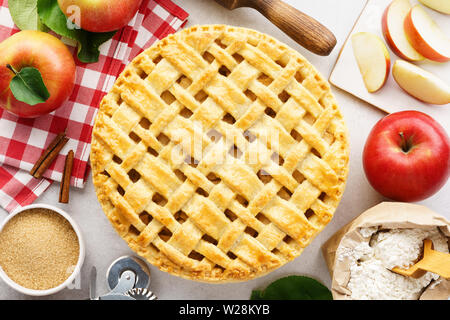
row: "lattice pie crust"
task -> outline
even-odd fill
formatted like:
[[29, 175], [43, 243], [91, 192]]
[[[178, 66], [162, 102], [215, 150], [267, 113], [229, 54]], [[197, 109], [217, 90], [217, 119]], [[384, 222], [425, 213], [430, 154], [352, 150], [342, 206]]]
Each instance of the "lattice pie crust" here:
[[[251, 279], [273, 270], [298, 256], [331, 219], [344, 190], [348, 171], [348, 142], [346, 126], [328, 84], [312, 65], [297, 52], [267, 35], [248, 29], [219, 25], [192, 27], [165, 38], [138, 56], [121, 74], [110, 93], [103, 99], [93, 133], [91, 160], [95, 187], [100, 204], [112, 224], [133, 250], [161, 269], [175, 275], [190, 279], [213, 282], [225, 282]], [[191, 141], [201, 141], [199, 151]], [[257, 150], [258, 159], [249, 160]]]

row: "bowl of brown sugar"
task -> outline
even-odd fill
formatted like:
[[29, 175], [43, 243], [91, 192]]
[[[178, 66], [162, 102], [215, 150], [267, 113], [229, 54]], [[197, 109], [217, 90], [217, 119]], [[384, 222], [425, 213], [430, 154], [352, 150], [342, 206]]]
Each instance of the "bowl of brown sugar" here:
[[85, 257], [85, 249], [83, 239], [79, 228], [73, 219], [65, 212], [57, 207], [41, 204], [37, 204], [21, 208], [8, 216], [0, 227], [0, 278], [14, 289], [24, 294], [34, 296], [45, 296], [57, 293], [72, 283], [79, 274]]

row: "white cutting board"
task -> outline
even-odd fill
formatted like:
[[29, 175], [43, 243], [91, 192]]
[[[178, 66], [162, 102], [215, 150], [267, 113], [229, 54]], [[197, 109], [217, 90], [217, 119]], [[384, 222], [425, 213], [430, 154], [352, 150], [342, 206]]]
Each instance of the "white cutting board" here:
[[[381, 31], [381, 18], [385, 9], [391, 2], [391, 0], [369, 0], [343, 47], [340, 55], [329, 79], [330, 83], [346, 91], [363, 100], [388, 113], [398, 112], [404, 110], [415, 110], [424, 112], [432, 116], [437, 120], [450, 132], [450, 104], [441, 106], [426, 104], [410, 96], [401, 89], [390, 74], [386, 84], [381, 90], [375, 93], [369, 93], [365, 87], [355, 59], [353, 53], [352, 43], [350, 39], [352, 34], [359, 32], [372, 32], [376, 34], [386, 43]], [[427, 60], [415, 64], [433, 73], [445, 81], [450, 84], [450, 62], [444, 63], [437, 63]], [[442, 14], [425, 7], [425, 9], [447, 35], [450, 37], [450, 15]], [[399, 58], [387, 46], [390, 53], [392, 65]], [[410, 0], [411, 5], [418, 4], [418, 0]]]

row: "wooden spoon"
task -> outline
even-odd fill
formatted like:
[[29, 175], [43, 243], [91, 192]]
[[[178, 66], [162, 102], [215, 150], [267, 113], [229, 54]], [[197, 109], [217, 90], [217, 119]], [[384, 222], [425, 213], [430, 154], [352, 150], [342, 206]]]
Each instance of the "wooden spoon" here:
[[405, 276], [409, 276], [414, 278], [418, 278], [424, 275], [427, 271], [435, 273], [441, 276], [446, 279], [450, 279], [450, 254], [433, 250], [433, 244], [431, 240], [427, 239], [424, 242], [424, 247], [423, 258], [414, 265], [408, 269], [404, 269], [397, 267], [393, 268], [392, 271]]
[[295, 41], [307, 49], [319, 55], [326, 56], [330, 54], [336, 44], [336, 39], [332, 32], [316, 20], [287, 4], [279, 0], [216, 0], [218, 3], [231, 10], [241, 7], [250, 7], [256, 9]]

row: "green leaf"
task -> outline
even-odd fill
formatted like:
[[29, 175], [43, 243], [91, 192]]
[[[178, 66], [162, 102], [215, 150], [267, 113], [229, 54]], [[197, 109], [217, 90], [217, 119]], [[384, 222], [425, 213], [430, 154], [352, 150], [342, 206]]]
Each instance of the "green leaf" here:
[[37, 6], [38, 14], [42, 22], [54, 32], [64, 37], [74, 40], [78, 42], [78, 58], [81, 62], [88, 63], [97, 62], [100, 54], [99, 49], [100, 45], [113, 37], [116, 32], [98, 33], [91, 32], [78, 28], [74, 28], [70, 22], [61, 10], [56, 0], [37, 0]]
[[9, 0], [8, 5], [10, 12], [12, 18], [17, 27], [22, 30], [35, 30], [46, 31], [49, 29], [41, 22], [37, 12], [37, 0]]
[[17, 73], [12, 67], [8, 66], [15, 74], [14, 78], [10, 81], [10, 88], [15, 98], [20, 101], [26, 103], [30, 105], [34, 105], [46, 102], [50, 96], [50, 94], [47, 89], [44, 83], [43, 79], [39, 70], [35, 68], [31, 67], [27, 67], [22, 69]]
[[97, 62], [99, 58], [99, 49], [100, 45], [111, 39], [115, 35], [116, 31], [115, 32], [101, 33], [96, 33], [88, 32], [83, 30], [78, 40], [79, 41], [78, 52], [78, 59], [82, 62], [86, 63], [90, 63]]
[[303, 276], [289, 276], [275, 281], [264, 290], [254, 290], [251, 295], [251, 300], [333, 300], [332, 295], [329, 289], [315, 279]]

